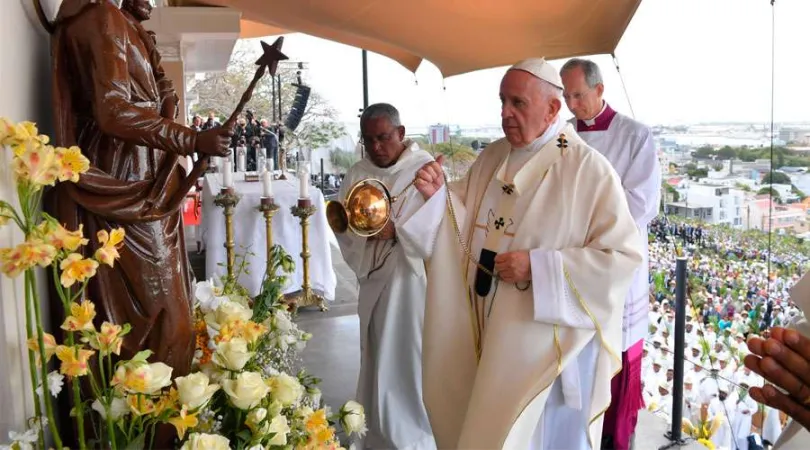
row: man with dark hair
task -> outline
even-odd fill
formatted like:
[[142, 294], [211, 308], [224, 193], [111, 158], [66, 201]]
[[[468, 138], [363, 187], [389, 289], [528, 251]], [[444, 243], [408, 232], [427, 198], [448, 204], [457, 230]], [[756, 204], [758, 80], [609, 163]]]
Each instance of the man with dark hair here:
[[[358, 310], [361, 334], [361, 366], [356, 398], [365, 407], [369, 432], [360, 448], [421, 450], [436, 448], [426, 411], [422, 399], [422, 331], [425, 303], [425, 266], [404, 241], [398, 239], [397, 226], [402, 208], [417, 208], [425, 202], [414, 188], [401, 194], [392, 208], [392, 219], [380, 234], [368, 238], [357, 236], [349, 232], [337, 234], [343, 257], [358, 277], [360, 286]], [[434, 158], [412, 141], [404, 139], [405, 131], [396, 108], [388, 104], [376, 104], [367, 107], [361, 117], [362, 144], [365, 148], [365, 158], [350, 168], [338, 197], [343, 202], [354, 184], [366, 178], [375, 178], [386, 184], [396, 196], [410, 185], [418, 168]]]

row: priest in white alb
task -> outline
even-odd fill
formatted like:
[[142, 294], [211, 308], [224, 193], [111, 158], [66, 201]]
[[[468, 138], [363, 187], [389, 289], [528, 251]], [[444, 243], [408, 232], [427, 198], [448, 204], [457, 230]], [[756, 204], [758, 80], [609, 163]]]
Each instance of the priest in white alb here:
[[644, 262], [638, 269], [624, 304], [622, 355], [622, 371], [612, 380], [611, 389], [612, 403], [605, 416], [602, 440], [602, 449], [628, 450], [636, 427], [639, 410], [643, 408], [641, 373], [643, 340], [649, 334], [649, 296], [648, 225], [658, 215], [660, 207], [661, 169], [650, 128], [614, 110], [603, 100], [604, 86], [601, 72], [597, 64], [587, 59], [573, 58], [564, 64], [560, 73], [564, 88], [563, 96], [568, 108], [575, 116], [571, 121], [580, 137], [589, 145], [606, 157], [619, 175], [628, 204], [639, 232], [640, 245], [643, 249]]
[[562, 83], [556, 69], [541, 58], [519, 62], [506, 72], [500, 86], [502, 126], [506, 137], [491, 144], [480, 154], [465, 177], [446, 187], [440, 161], [425, 165], [417, 174], [416, 187], [427, 200], [423, 206], [406, 210], [398, 223], [398, 236], [420, 250], [429, 267], [423, 345], [423, 395], [438, 448], [471, 449], [599, 449], [603, 414], [610, 402], [610, 380], [620, 368], [622, 308], [632, 279], [642, 260], [639, 236], [617, 175], [603, 156], [585, 144], [559, 115], [562, 104]]
[[[417, 208], [424, 204], [424, 199], [414, 188], [399, 195], [393, 206], [391, 220], [381, 233], [368, 238], [358, 236], [350, 231], [336, 234], [344, 259], [357, 276], [360, 286], [358, 303], [361, 343], [361, 365], [356, 397], [366, 410], [368, 432], [359, 449], [391, 449], [430, 450], [436, 448], [422, 397], [422, 324], [424, 315], [426, 280], [424, 261], [398, 237], [397, 228], [402, 208]], [[404, 139], [405, 131], [396, 108], [390, 104], [378, 103], [365, 108], [360, 120], [364, 158], [349, 169], [338, 196], [343, 202], [356, 182], [370, 178], [380, 180], [396, 195], [413, 183], [417, 170], [433, 159], [429, 153], [420, 149], [416, 143]]]

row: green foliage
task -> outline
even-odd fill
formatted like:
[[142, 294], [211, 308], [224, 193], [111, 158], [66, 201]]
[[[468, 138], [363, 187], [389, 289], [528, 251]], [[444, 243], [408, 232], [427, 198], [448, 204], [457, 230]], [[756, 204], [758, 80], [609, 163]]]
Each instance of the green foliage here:
[[765, 195], [769, 194], [775, 199], [778, 201], [780, 198], [779, 192], [775, 189], [769, 186], [763, 186], [757, 193], [757, 195]]
[[252, 320], [257, 323], [261, 323], [268, 318], [272, 310], [280, 306], [283, 295], [282, 290], [286, 284], [288, 279], [288, 275], [294, 271], [295, 266], [293, 258], [279, 245], [274, 245], [271, 250], [271, 255], [263, 281], [261, 293], [254, 299], [253, 312], [254, 312]]
[[762, 184], [791, 184], [791, 180], [789, 176], [782, 172], [770, 172], [764, 175], [762, 180]]
[[333, 167], [338, 168], [345, 172], [357, 162], [359, 161], [359, 157], [355, 153], [351, 152], [346, 152], [336, 149], [331, 150], [329, 155], [330, 161]]
[[704, 178], [708, 177], [708, 170], [704, 168], [698, 168], [696, 169], [687, 171], [687, 175], [691, 178]]
[[791, 190], [793, 194], [797, 195], [800, 199], [800, 200], [804, 200], [807, 196], [804, 192], [799, 189], [794, 185], [791, 185]]
[[453, 179], [459, 178], [465, 174], [471, 164], [478, 156], [472, 148], [451, 142], [433, 145], [434, 153], [443, 154], [449, 162], [451, 175]]

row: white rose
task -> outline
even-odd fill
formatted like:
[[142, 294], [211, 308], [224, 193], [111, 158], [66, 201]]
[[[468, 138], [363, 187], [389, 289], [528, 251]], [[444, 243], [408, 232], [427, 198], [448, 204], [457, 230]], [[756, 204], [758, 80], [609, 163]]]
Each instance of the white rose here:
[[218, 390], [220, 386], [216, 384], [209, 384], [209, 378], [205, 373], [197, 372], [184, 377], [179, 377], [174, 380], [177, 386], [180, 402], [189, 408], [194, 410], [206, 404], [210, 399], [214, 393]]
[[264, 381], [259, 373], [253, 372], [242, 372], [234, 380], [225, 380], [221, 381], [223, 390], [227, 393], [232, 403], [239, 409], [248, 410], [258, 405], [261, 400], [267, 395], [270, 389]]
[[233, 321], [238, 320], [245, 322], [251, 319], [253, 315], [253, 313], [251, 309], [239, 303], [231, 301], [224, 301], [219, 305], [215, 311], [206, 315], [205, 320], [207, 324], [213, 328], [218, 330], [221, 326]]
[[223, 436], [219, 435], [206, 434], [202, 433], [191, 433], [186, 443], [181, 448], [181, 450], [230, 450], [229, 440]]
[[222, 379], [228, 378], [229, 374], [227, 371], [221, 369], [215, 364], [211, 362], [207, 363], [199, 366], [200, 371], [209, 377], [209, 380], [214, 383], [220, 383]]
[[283, 373], [267, 380], [271, 388], [271, 394], [273, 399], [278, 401], [284, 406], [288, 406], [296, 403], [303, 394], [303, 388], [299, 383], [298, 379], [289, 375]]
[[269, 426], [269, 422], [265, 422], [265, 418], [267, 417], [268, 413], [267, 409], [263, 408], [257, 408], [250, 411], [250, 412], [247, 416], [245, 423], [252, 432], [254, 436], [265, 435]]
[[362, 405], [354, 401], [349, 401], [340, 409], [340, 421], [344, 430], [348, 434], [357, 434], [361, 436], [367, 431], [366, 426], [364, 409]]
[[251, 447], [250, 447], [246, 450], [265, 450], [265, 448], [260, 444], [256, 444]]
[[[110, 406], [110, 416], [113, 421], [116, 421], [130, 412], [130, 409], [125, 400], [114, 396]], [[103, 405], [99, 399], [97, 399], [91, 404], [92, 409], [99, 413], [102, 419], [106, 421], [106, 411]]]
[[276, 433], [273, 438], [268, 441], [268, 446], [283, 446], [287, 444], [287, 436], [290, 431], [286, 416], [281, 415], [276, 415], [269, 424], [268, 430], [266, 434]]
[[222, 367], [232, 371], [239, 371], [243, 369], [246, 364], [255, 354], [254, 352], [249, 352], [247, 342], [241, 338], [235, 338], [227, 342], [221, 342], [217, 347], [217, 349], [212, 358], [213, 362]]

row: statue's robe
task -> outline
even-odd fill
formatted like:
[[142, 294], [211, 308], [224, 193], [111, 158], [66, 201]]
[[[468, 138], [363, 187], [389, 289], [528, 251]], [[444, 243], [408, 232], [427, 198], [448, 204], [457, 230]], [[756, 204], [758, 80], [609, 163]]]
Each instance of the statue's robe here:
[[61, 183], [51, 194], [50, 207], [60, 221], [70, 229], [76, 229], [81, 223], [90, 242], [84, 251], [88, 257], [98, 248], [97, 231], [120, 227], [125, 228], [126, 236], [115, 267], [101, 266], [88, 286], [87, 297], [96, 304], [97, 322], [131, 323], [133, 331], [125, 338], [122, 355], [126, 358], [143, 349], [151, 349], [155, 355], [149, 361], [161, 361], [173, 367], [175, 377], [189, 373], [194, 350], [192, 318], [192, 276], [185, 247], [180, 206], [189, 189], [208, 164], [203, 157], [186, 177], [178, 161], [178, 157], [193, 154], [197, 132], [172, 121], [177, 100], [170, 82], [163, 73], [154, 40], [133, 17], [106, 0], [64, 0], [58, 15], [52, 45], [56, 145], [78, 145], [92, 166], [77, 184]]

